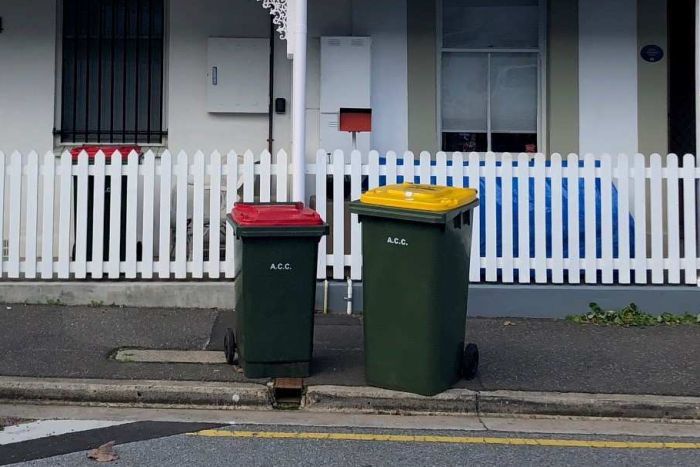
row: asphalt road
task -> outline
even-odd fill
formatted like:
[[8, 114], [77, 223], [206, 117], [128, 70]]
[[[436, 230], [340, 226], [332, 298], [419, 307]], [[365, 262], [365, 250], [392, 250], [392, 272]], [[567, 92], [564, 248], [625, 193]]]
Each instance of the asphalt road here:
[[[494, 445], [482, 443], [474, 444], [450, 444], [439, 442], [400, 442], [337, 440], [297, 440], [212, 437], [179, 435], [164, 438], [122, 445], [117, 448], [120, 459], [115, 465], [131, 466], [160, 465], [215, 466], [296, 466], [300, 465], [357, 466], [399, 465], [404, 466], [448, 465], [519, 466], [532, 465], [605, 466], [633, 465], [638, 466], [691, 466], [700, 464], [700, 450], [622, 449], [610, 449], [586, 447], [567, 448], [551, 447]], [[94, 466], [94, 462], [87, 459], [85, 451], [31, 462], [24, 465], [45, 466]], [[420, 435], [438, 435], [454, 437], [455, 433], [435, 432], [421, 432]], [[500, 433], [498, 437], [511, 438], [519, 435]], [[260, 427], [237, 427], [243, 429], [260, 430]], [[350, 430], [354, 434], [369, 432]]]
[[[166, 465], [181, 466], [287, 466], [310, 465], [346, 466], [423, 466], [427, 465], [512, 466], [546, 465], [585, 466], [700, 466], [700, 424], [682, 423], [572, 419], [521, 419], [490, 421], [467, 417], [416, 417], [262, 412], [254, 413], [215, 411], [141, 411], [110, 409], [67, 408], [51, 414], [52, 408], [20, 408], [9, 411], [44, 412], [49, 419], [58, 416], [86, 417], [107, 416], [121, 424], [86, 431], [70, 432], [3, 445], [0, 436], [0, 464], [5, 464], [12, 453], [31, 460], [18, 465], [45, 466], [96, 466], [95, 462], [87, 458], [87, 451], [109, 440], [116, 440], [115, 450], [120, 459], [111, 465], [130, 466]], [[498, 429], [497, 425], [510, 427], [508, 431]]]

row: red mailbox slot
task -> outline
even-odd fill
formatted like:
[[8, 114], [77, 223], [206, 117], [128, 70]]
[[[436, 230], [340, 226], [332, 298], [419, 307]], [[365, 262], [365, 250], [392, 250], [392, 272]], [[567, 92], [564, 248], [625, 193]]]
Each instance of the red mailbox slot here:
[[355, 133], [360, 132], [372, 132], [372, 109], [346, 108], [340, 108], [339, 126], [339, 130], [345, 132], [351, 132]]

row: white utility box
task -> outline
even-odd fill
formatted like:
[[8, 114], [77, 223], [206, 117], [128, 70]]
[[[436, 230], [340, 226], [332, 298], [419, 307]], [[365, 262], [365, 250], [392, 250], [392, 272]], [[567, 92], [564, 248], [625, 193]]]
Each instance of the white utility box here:
[[[352, 150], [352, 134], [339, 131], [339, 112], [341, 108], [371, 108], [371, 37], [321, 37], [320, 140], [320, 147], [330, 152], [341, 148], [348, 156]], [[370, 133], [359, 133], [358, 138], [358, 149], [366, 154], [370, 148]]]
[[207, 111], [211, 113], [248, 113], [267, 114], [269, 109], [270, 39], [242, 38], [208, 38], [207, 55], [208, 59], [207, 82]]

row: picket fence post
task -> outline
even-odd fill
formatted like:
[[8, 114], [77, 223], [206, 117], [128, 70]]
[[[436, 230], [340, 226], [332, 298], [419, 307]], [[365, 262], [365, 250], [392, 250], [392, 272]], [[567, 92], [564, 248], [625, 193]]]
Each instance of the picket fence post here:
[[699, 202], [700, 192], [696, 191], [696, 187], [700, 186], [698, 179], [696, 165], [698, 162], [693, 154], [686, 154], [683, 158], [683, 189], [684, 211], [684, 238], [685, 284], [700, 286], [700, 276], [698, 273], [700, 263], [698, 263], [697, 236], [697, 219], [696, 215]]
[[95, 155], [93, 171], [94, 171], [93, 180], [94, 187], [92, 229], [92, 261], [90, 267], [91, 279], [101, 279], [104, 272], [104, 241], [105, 197], [104, 197], [106, 181], [106, 158], [104, 152], [100, 151]]
[[[54, 207], [55, 185], [56, 178], [55, 167], [56, 157], [52, 152], [48, 152], [44, 157], [44, 161], [42, 169], [43, 192], [42, 205], [42, 238], [41, 261], [41, 278], [49, 280], [53, 278], [54, 268], [53, 260], [54, 232]], [[4, 156], [0, 151], [0, 212], [3, 212], [4, 172]], [[3, 222], [0, 218], [0, 238], [2, 240]], [[2, 275], [2, 267], [0, 267], [0, 275]], [[0, 257], [0, 266], [2, 265], [2, 260]]]
[[171, 203], [172, 196], [171, 195], [173, 170], [172, 163], [172, 156], [170, 152], [166, 150], [160, 157], [160, 192], [159, 241], [159, 263], [158, 268], [159, 274], [159, 278], [164, 279], [170, 278], [171, 272], [171, 250], [172, 234], [170, 225], [171, 223], [171, 212], [173, 207]]
[[601, 243], [601, 258], [602, 284], [613, 284], [613, 272], [614, 268], [613, 257], [613, 216], [612, 209], [613, 205], [612, 192], [612, 160], [610, 154], [603, 154], [601, 158], [601, 175], [600, 180], [601, 190], [600, 194], [601, 216], [601, 233], [600, 237]]
[[551, 156], [551, 219], [552, 281], [555, 284], [564, 284], [564, 239], [563, 235], [564, 231], [563, 224], [563, 177], [564, 173], [562, 163], [562, 158], [561, 154], [556, 153]]
[[[328, 157], [325, 150], [320, 149], [317, 153], [316, 162], [316, 210], [324, 221], [328, 223], [327, 204], [326, 206], [327, 194], [327, 181]], [[328, 238], [323, 238], [319, 243], [317, 274], [317, 279], [326, 279], [326, 271], [328, 258], [327, 257], [327, 252]]]
[[333, 279], [340, 280], [345, 280], [345, 275], [344, 271], [345, 263], [344, 239], [345, 213], [344, 208], [345, 204], [344, 187], [344, 171], [345, 167], [344, 154], [342, 150], [337, 150], [333, 153], [332, 162], [332, 166], [333, 182], [332, 186], [333, 194], [333, 202], [332, 206], [333, 212], [333, 223], [332, 227], [333, 237]]
[[618, 199], [618, 232], [618, 282], [621, 284], [631, 284], [631, 278], [630, 218], [630, 190], [632, 186], [630, 182], [630, 166], [631, 158], [628, 154], [623, 154], [618, 157], [617, 164], [617, 168], [615, 180], [617, 185]]
[[209, 173], [210, 180], [209, 185], [209, 189], [210, 202], [208, 207], [209, 211], [208, 268], [208, 277], [211, 279], [219, 279], [221, 272], [220, 260], [221, 232], [221, 222], [226, 220], [221, 220], [222, 208], [221, 204], [222, 196], [222, 155], [216, 150], [211, 156], [210, 160]]
[[144, 156], [142, 172], [143, 172], [143, 202], [142, 225], [142, 244], [141, 277], [145, 279], [151, 279], [153, 276], [154, 264], [154, 230], [155, 226], [154, 219], [155, 209], [154, 205], [155, 195], [156, 168], [155, 155], [150, 149]]
[[27, 193], [25, 216], [25, 235], [24, 276], [27, 280], [36, 278], [37, 269], [38, 203], [39, 181], [39, 159], [38, 155], [35, 151], [31, 151], [27, 157]]
[[[239, 172], [238, 155], [233, 151], [228, 153], [226, 160], [226, 171], [227, 175], [226, 184], [226, 210], [230, 211], [238, 200]], [[232, 227], [227, 221], [226, 226], [226, 238], [225, 243], [226, 247], [225, 258], [225, 274], [226, 278], [234, 278], [236, 273], [236, 262], [235, 241]]]

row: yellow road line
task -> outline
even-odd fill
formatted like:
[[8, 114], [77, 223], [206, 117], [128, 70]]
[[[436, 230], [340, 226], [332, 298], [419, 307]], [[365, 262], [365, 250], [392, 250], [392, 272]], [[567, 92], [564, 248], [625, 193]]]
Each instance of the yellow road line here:
[[426, 443], [502, 445], [511, 446], [530, 446], [572, 448], [641, 449], [700, 449], [700, 443], [682, 442], [654, 442], [589, 440], [532, 438], [470, 437], [454, 436], [418, 435], [367, 434], [347, 433], [278, 432], [232, 431], [226, 430], [205, 430], [190, 434], [194, 436], [265, 439], [318, 440], [349, 441], [383, 442]]

